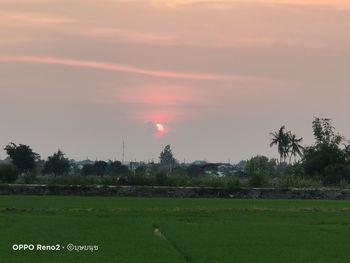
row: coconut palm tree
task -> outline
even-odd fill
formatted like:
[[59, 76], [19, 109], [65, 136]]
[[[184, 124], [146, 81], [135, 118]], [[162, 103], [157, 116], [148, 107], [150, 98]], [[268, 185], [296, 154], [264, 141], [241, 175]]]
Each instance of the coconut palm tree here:
[[290, 153], [289, 159], [289, 163], [291, 163], [291, 161], [292, 157], [301, 156], [302, 156], [304, 148], [300, 143], [303, 141], [303, 138], [297, 138], [297, 136], [295, 134], [289, 133], [289, 155]]
[[277, 145], [279, 156], [280, 154], [280, 159], [279, 161], [280, 163], [285, 162], [288, 156], [289, 152], [290, 139], [288, 133], [285, 132], [285, 126], [283, 126], [276, 132], [270, 133], [270, 134], [272, 137], [270, 145], [270, 147], [274, 147], [272, 146]]

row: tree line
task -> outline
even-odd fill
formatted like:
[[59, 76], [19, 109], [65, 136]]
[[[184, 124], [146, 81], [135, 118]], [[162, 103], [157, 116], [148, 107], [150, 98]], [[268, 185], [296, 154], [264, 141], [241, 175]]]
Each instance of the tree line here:
[[[11, 163], [0, 163], [0, 183], [14, 183], [19, 176], [23, 177], [25, 183], [47, 183], [36, 178], [37, 175], [46, 175], [52, 178], [57, 178], [53, 182], [80, 183], [87, 183], [97, 184], [102, 181], [96, 177], [112, 176], [122, 178], [123, 184], [146, 185], [166, 185], [189, 186], [193, 185], [214, 186], [223, 186], [232, 185], [236, 186], [301, 187], [340, 185], [350, 186], [350, 142], [337, 132], [330, 119], [322, 118], [315, 118], [312, 123], [312, 128], [315, 141], [313, 145], [303, 146], [303, 138], [286, 129], [284, 125], [274, 132], [270, 133], [271, 138], [270, 147], [276, 147], [279, 156], [278, 160], [259, 155], [235, 165], [203, 163], [181, 164], [175, 158], [170, 145], [165, 146], [160, 154], [158, 163], [140, 163], [136, 166], [127, 165], [118, 161], [105, 161], [101, 160], [81, 162], [70, 161], [60, 149], [45, 160], [41, 160], [40, 155], [32, 150], [29, 145], [10, 143], [4, 148]], [[116, 180], [105, 179], [111, 184], [115, 184]], [[217, 169], [222, 165], [222, 170]]]
[[[350, 144], [348, 140], [337, 132], [330, 118], [313, 118], [312, 127], [315, 143], [310, 146], [303, 146], [299, 143], [303, 142], [303, 138], [299, 138], [290, 131], [286, 132], [283, 125], [278, 131], [271, 133], [271, 142], [270, 146], [276, 146], [280, 157], [279, 162], [279, 168], [284, 167], [294, 171], [293, 175], [310, 178], [321, 181], [325, 184], [350, 183]], [[295, 161], [291, 162], [292, 158]]]

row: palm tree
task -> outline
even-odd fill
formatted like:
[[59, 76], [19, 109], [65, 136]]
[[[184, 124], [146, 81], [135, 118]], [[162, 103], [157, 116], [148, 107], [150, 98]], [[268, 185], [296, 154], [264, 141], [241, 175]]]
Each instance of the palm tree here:
[[270, 147], [274, 147], [272, 146], [277, 145], [279, 156], [280, 154], [280, 163], [285, 162], [288, 156], [289, 152], [290, 139], [288, 133], [285, 132], [285, 126], [282, 126], [277, 132], [271, 133], [269, 134], [272, 136], [272, 140], [270, 144]]
[[304, 149], [305, 148], [301, 145], [300, 144], [303, 140], [303, 138], [297, 138], [297, 136], [295, 134], [289, 133], [289, 144], [290, 152], [289, 163], [291, 163], [292, 156], [293, 157], [295, 158], [298, 154], [298, 156], [302, 156], [302, 152]]

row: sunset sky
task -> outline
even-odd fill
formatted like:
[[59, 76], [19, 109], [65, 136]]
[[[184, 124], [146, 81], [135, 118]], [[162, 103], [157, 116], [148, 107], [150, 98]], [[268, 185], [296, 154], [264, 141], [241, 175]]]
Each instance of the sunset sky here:
[[[350, 93], [350, 0], [345, 0], [161, 0], [0, 0], [0, 118], [1, 122], [0, 145], [2, 149], [9, 142], [28, 144], [45, 158], [59, 148], [73, 159], [121, 159], [123, 139], [126, 143], [126, 160], [143, 160], [157, 159], [162, 148], [170, 143], [178, 160], [238, 161], [259, 154], [276, 157], [276, 150], [269, 147], [269, 133], [285, 125], [303, 138], [306, 145], [313, 143], [311, 125], [314, 116], [332, 118], [339, 131], [350, 139], [349, 103]], [[4, 159], [5, 153], [0, 150], [0, 157]]]

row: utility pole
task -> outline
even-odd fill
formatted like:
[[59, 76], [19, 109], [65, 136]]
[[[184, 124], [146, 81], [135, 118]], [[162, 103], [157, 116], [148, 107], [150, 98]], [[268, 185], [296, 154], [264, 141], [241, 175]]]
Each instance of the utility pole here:
[[122, 152], [122, 163], [124, 163], [125, 159], [125, 143], [123, 139]]

